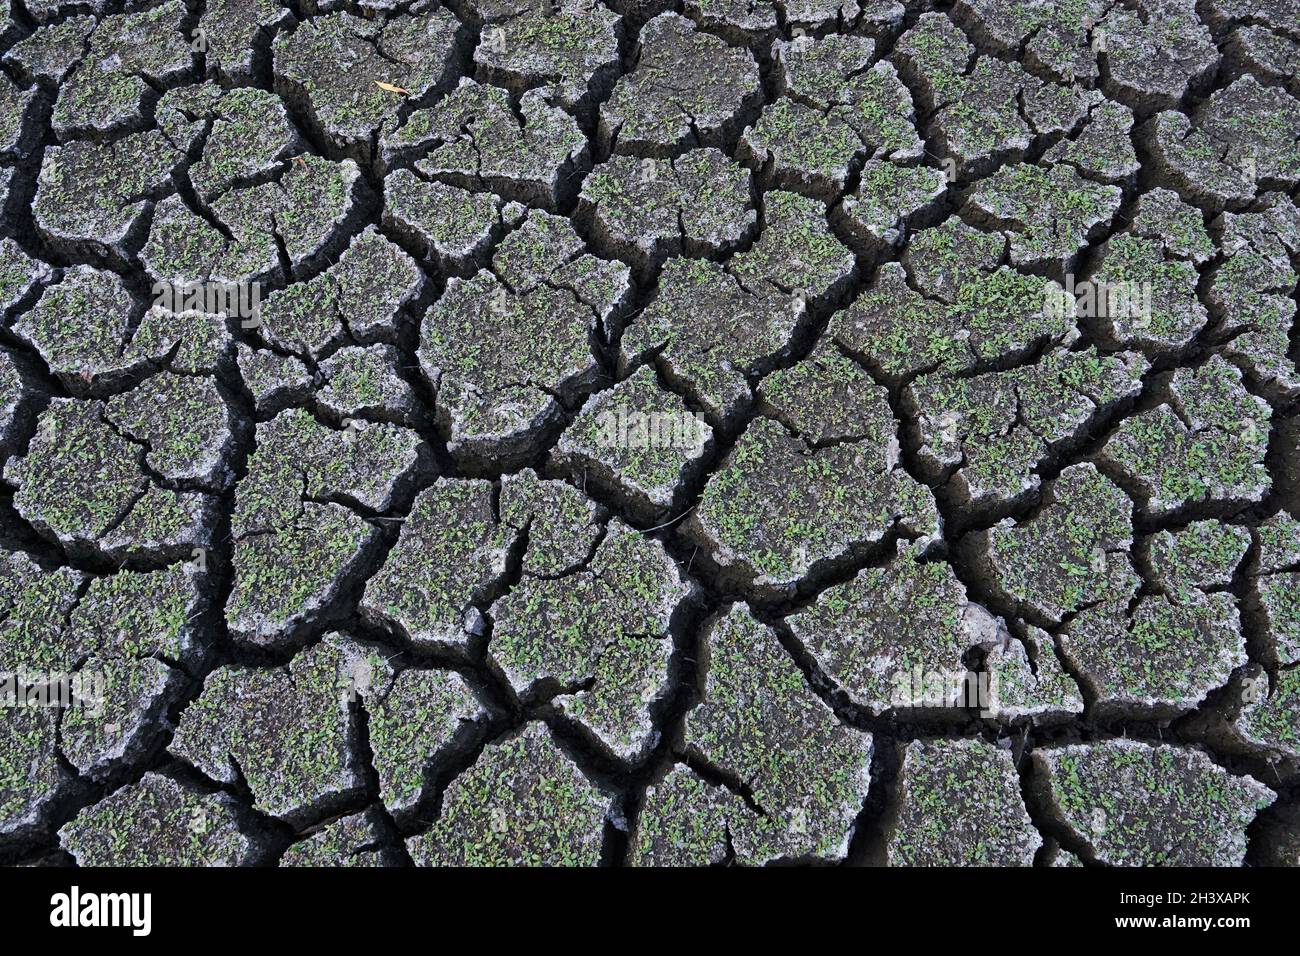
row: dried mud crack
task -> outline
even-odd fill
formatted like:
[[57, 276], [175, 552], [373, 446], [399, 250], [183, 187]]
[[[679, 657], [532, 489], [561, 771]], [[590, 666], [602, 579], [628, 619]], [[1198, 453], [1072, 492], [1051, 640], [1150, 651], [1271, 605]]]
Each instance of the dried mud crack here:
[[0, 864], [155, 865], [1300, 865], [1300, 18], [1293, 0], [956, 0], [809, 0], [803, 3], [598, 0], [11, 0], [0, 13]]

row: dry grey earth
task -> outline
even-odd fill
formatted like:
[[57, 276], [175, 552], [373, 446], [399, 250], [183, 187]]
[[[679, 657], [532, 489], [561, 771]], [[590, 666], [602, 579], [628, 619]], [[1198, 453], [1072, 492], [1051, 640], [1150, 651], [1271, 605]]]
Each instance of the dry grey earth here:
[[[12, 706], [0, 713], [0, 862], [36, 864], [990, 864], [1055, 866], [1300, 864], [1300, 78], [1300, 9], [1293, 0], [685, 0], [165, 0], [5, 0], [0, 23], [0, 672], [99, 676], [103, 706]], [[257, 283], [261, 321], [154, 303], [155, 282]], [[1149, 310], [1104, 315], [1053, 290], [1128, 282], [1148, 288]], [[952, 706], [935, 678], [971, 670], [998, 679], [990, 707]], [[684, 425], [673, 441], [638, 429], [647, 419]]]

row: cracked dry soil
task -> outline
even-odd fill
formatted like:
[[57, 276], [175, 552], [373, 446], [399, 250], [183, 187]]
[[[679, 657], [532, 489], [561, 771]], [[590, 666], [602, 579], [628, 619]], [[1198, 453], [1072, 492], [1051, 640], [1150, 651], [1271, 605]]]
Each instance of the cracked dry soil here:
[[[8, 0], [0, 10], [0, 663], [9, 697], [0, 719], [0, 863], [436, 866], [440, 864], [1300, 865], [1300, 11], [1292, 0], [445, 0]], [[179, 281], [258, 290], [256, 320], [157, 295]], [[1086, 289], [1141, 288], [1141, 310], [1099, 308]], [[66, 677], [81, 696], [50, 707], [38, 698]]]

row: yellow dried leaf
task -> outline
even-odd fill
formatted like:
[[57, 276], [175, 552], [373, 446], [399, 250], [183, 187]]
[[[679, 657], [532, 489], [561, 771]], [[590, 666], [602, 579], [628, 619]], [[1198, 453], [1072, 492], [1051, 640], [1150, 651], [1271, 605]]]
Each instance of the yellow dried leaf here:
[[410, 95], [410, 91], [404, 88], [385, 82], [376, 80], [375, 83], [378, 87], [388, 92], [397, 93], [403, 95]]

